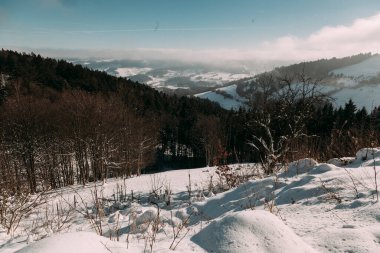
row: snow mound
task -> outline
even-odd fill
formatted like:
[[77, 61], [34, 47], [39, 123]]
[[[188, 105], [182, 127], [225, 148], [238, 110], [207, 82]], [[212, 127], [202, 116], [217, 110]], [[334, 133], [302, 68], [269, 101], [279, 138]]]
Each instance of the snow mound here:
[[192, 237], [192, 241], [204, 248], [208, 252], [216, 252], [223, 253], [232, 252], [236, 253], [243, 252], [269, 252], [273, 253], [278, 252], [316, 252], [288, 227], [274, 215], [266, 211], [249, 211], [244, 211], [227, 215], [221, 219], [213, 222], [208, 226]]
[[319, 243], [325, 247], [326, 251], [333, 252], [339, 252], [372, 253], [376, 253], [380, 252], [379, 242], [379, 238], [377, 238], [373, 232], [366, 230], [368, 229], [355, 228], [355, 226], [344, 225], [339, 229], [333, 229], [319, 233], [318, 237], [320, 241]]
[[304, 158], [290, 163], [289, 166], [287, 173], [288, 176], [293, 176], [306, 173], [308, 172], [318, 164], [318, 162], [311, 158]]
[[362, 160], [362, 161], [375, 158], [380, 156], [380, 148], [361, 148], [356, 154], [356, 159], [358, 160]]
[[344, 157], [340, 158], [333, 158], [327, 161], [326, 163], [328, 164], [332, 164], [339, 167], [345, 166], [351, 163], [355, 160], [355, 158], [349, 157]]
[[309, 174], [322, 174], [331, 171], [338, 170], [340, 169], [336, 166], [332, 164], [322, 163], [324, 164], [319, 164], [319, 165], [313, 168], [309, 171]]
[[115, 252], [122, 252], [127, 250], [123, 245], [111, 241], [104, 237], [88, 232], [74, 232], [70, 233], [62, 234], [58, 235], [54, 235], [29, 245], [16, 252], [21, 253], [68, 253], [66, 252], [75, 253], [85, 253], [89, 252], [94, 253], [109, 253], [110, 251]]
[[144, 212], [144, 213], [137, 217], [136, 221], [136, 225], [139, 225], [137, 226], [147, 223], [149, 223], [155, 220], [157, 216], [157, 212], [154, 210], [148, 210]]

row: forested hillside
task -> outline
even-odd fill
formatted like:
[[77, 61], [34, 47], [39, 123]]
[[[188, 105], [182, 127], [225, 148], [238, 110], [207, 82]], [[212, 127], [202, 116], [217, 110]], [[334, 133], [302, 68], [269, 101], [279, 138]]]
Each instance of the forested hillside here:
[[[193, 98], [169, 96], [144, 85], [122, 78], [114, 77], [102, 72], [92, 70], [60, 60], [51, 59], [32, 54], [22, 54], [12, 51], [2, 50], [0, 56], [0, 70], [2, 79], [1, 90], [1, 149], [0, 154], [2, 185], [6, 184], [13, 187], [24, 187], [33, 192], [41, 188], [54, 188], [72, 184], [76, 182], [84, 183], [97, 179], [102, 179], [110, 176], [140, 174], [143, 169], [185, 168], [204, 165], [217, 159], [221, 149], [226, 147], [225, 132], [230, 131], [225, 128], [227, 118], [234, 117], [214, 103]], [[242, 150], [236, 150], [250, 159], [249, 148], [240, 143]], [[245, 140], [248, 136], [240, 136]]]
[[370, 53], [361, 54], [340, 58], [322, 59], [314, 61], [300, 62], [302, 63], [295, 64], [288, 66], [276, 67], [274, 71], [280, 73], [292, 74], [296, 73], [305, 72], [307, 75], [316, 79], [324, 79], [329, 76], [331, 71], [340, 68], [353, 65], [364, 61], [374, 56], [374, 55]]
[[361, 63], [367, 60], [379, 56], [376, 54], [366, 53], [368, 54], [360, 54], [346, 57], [342, 58], [320, 59], [321, 60], [303, 62], [286, 66], [277, 67], [272, 70], [258, 74], [252, 78], [243, 78], [243, 79], [231, 82], [230, 84], [236, 84], [237, 86], [236, 92], [241, 96], [245, 97], [249, 97], [256, 92], [257, 89], [255, 81], [257, 79], [264, 78], [269, 75], [292, 78], [298, 74], [303, 73], [309, 77], [322, 83], [329, 86], [332, 85], [337, 85], [337, 78], [340, 76], [333, 73], [334, 70]]
[[264, 97], [260, 103], [253, 103], [249, 110], [228, 111], [209, 101], [194, 98], [170, 96], [138, 83], [122, 78], [113, 77], [103, 72], [92, 70], [60, 60], [45, 58], [38, 55], [2, 50], [0, 56], [1, 87], [0, 124], [0, 178], [1, 188], [13, 191], [38, 191], [117, 176], [129, 176], [151, 170], [183, 168], [237, 162], [262, 162], [269, 159], [273, 162], [292, 160], [306, 155], [323, 159], [350, 154], [360, 147], [378, 144], [378, 108], [371, 113], [357, 107], [350, 101], [344, 108], [334, 109], [328, 99], [315, 100], [310, 94], [302, 97], [294, 96], [297, 91], [292, 88], [279, 97]]

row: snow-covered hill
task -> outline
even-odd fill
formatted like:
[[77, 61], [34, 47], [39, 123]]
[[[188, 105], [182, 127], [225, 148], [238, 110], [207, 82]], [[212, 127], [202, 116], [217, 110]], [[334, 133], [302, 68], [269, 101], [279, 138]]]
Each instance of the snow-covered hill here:
[[371, 111], [376, 106], [380, 106], [380, 56], [374, 56], [360, 63], [342, 68], [331, 71], [331, 74], [338, 76], [336, 85], [333, 85], [330, 94], [336, 100], [335, 102], [337, 106], [343, 106], [351, 98], [359, 108], [364, 107]]
[[368, 59], [357, 64], [333, 70], [333, 71], [329, 72], [336, 75], [342, 75], [346, 77], [361, 78], [367, 79], [369, 78], [378, 76], [380, 73], [380, 55], [376, 55]]
[[[246, 69], [234, 69], [226, 68], [224, 69], [205, 66], [198, 66], [191, 64], [164, 62], [158, 62], [119, 60], [112, 59], [102, 60], [103, 59], [97, 60], [90, 59], [82, 60], [76, 60], [74, 59], [70, 61], [77, 64], [81, 64], [89, 68], [107, 72], [108, 73], [120, 77], [125, 77], [135, 81], [149, 85], [159, 90], [166, 89], [176, 90], [177, 89], [188, 89], [190, 94], [193, 94], [200, 90], [206, 90], [223, 86], [229, 82], [247, 77], [251, 75]], [[194, 88], [195, 92], [191, 92]]]
[[[275, 175], [264, 176], [257, 165], [249, 164], [235, 165], [231, 167], [234, 174], [243, 178], [251, 174], [251, 180], [224, 192], [225, 181], [216, 174], [216, 167], [210, 167], [199, 169], [171, 171], [126, 179], [114, 179], [97, 185], [91, 184], [66, 188], [48, 194], [47, 203], [43, 204], [21, 222], [20, 227], [12, 238], [0, 229], [0, 251], [6, 253], [18, 251], [24, 252], [149, 252], [151, 248], [155, 252], [169, 252], [171, 248], [178, 252], [356, 252], [380, 253], [380, 202], [376, 200], [375, 173], [380, 174], [380, 148], [360, 150], [354, 158], [334, 159], [326, 163], [318, 163], [311, 159], [295, 161]], [[94, 228], [101, 226], [103, 236], [96, 235]], [[93, 196], [96, 191], [99, 195], [99, 201], [95, 206]], [[76, 209], [68, 212], [74, 205]]]
[[[366, 107], [367, 110], [371, 110], [376, 106], [380, 105], [380, 55], [375, 55], [359, 63], [330, 71], [328, 76], [326, 76], [324, 80], [321, 81], [322, 87], [322, 91], [330, 95], [333, 99], [333, 103], [336, 107], [343, 106], [347, 103], [349, 99], [352, 99], [358, 108]], [[213, 91], [203, 93], [195, 95], [201, 98], [205, 98], [218, 103], [223, 107], [229, 109], [238, 107], [248, 100], [239, 96], [226, 98], [218, 94], [219, 87]], [[233, 82], [238, 85], [234, 85], [228, 86], [231, 92], [236, 94], [236, 87], [243, 86], [242, 90], [245, 92], [244, 96], [249, 97], [256, 89], [250, 87], [250, 85], [255, 85], [254, 78], [246, 78]]]
[[368, 85], [359, 87], [351, 88], [344, 88], [331, 92], [332, 97], [335, 99], [334, 103], [338, 106], [344, 106], [347, 101], [351, 98], [359, 108], [366, 107], [367, 110], [370, 111], [376, 106], [377, 108], [380, 104], [380, 84], [376, 85]]
[[218, 88], [213, 91], [210, 91], [193, 95], [195, 96], [203, 99], [207, 99], [211, 101], [216, 102], [222, 107], [229, 110], [232, 109], [237, 109], [240, 107], [245, 107], [248, 100], [245, 98], [240, 96], [236, 91], [237, 86], [238, 85], [235, 84], [221, 88]]
[[143, 78], [147, 79], [145, 83], [153, 87], [158, 89], [163, 88], [176, 89], [180, 88], [185, 89], [190, 89], [196, 87], [209, 87], [222, 86], [227, 83], [247, 76], [249, 75], [243, 74], [235, 74], [223, 72], [206, 72], [198, 70], [189, 70], [183, 71], [173, 70], [167, 69], [169, 70], [162, 71], [160, 75], [153, 74], [149, 71], [145, 71], [145, 68], [142, 69], [140, 73], [135, 75], [121, 74], [122, 73], [126, 73], [128, 69], [122, 68], [117, 70], [119, 76], [126, 77], [132, 80], [139, 81]]

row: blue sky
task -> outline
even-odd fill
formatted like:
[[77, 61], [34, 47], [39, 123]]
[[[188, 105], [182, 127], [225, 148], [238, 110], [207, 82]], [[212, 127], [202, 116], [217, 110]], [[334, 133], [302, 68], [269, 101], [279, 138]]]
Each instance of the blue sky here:
[[[345, 50], [336, 45], [337, 51], [334, 56], [334, 48], [323, 45], [319, 49], [317, 43], [309, 40], [327, 29], [333, 35], [335, 30], [328, 29], [342, 29], [337, 32], [353, 28], [357, 22], [370, 20], [371, 24], [363, 28], [357, 27], [350, 32], [355, 41], [357, 34], [368, 28], [368, 33], [376, 32], [380, 23], [380, 1], [376, 0], [250, 0], [88, 0], [0, 0], [0, 43], [3, 48], [32, 49], [36, 51], [43, 49], [70, 50], [77, 50], [90, 53], [90, 51], [107, 52], [128, 52], [136, 57], [140, 53], [141, 58], [156, 53], [157, 57], [189, 57], [193, 55], [199, 58], [216, 56], [221, 54], [228, 55], [232, 58], [265, 58], [265, 52], [268, 52], [268, 59], [280, 58], [284, 50], [284, 57], [303, 58], [316, 58], [319, 54], [323, 57], [338, 56], [357, 53], [359, 50], [376, 51], [376, 42], [380, 42], [380, 38], [363, 38], [354, 45], [343, 46]], [[369, 43], [365, 47], [357, 48], [364, 40]], [[340, 43], [337, 39], [329, 44]], [[290, 48], [294, 51], [289, 54]]]

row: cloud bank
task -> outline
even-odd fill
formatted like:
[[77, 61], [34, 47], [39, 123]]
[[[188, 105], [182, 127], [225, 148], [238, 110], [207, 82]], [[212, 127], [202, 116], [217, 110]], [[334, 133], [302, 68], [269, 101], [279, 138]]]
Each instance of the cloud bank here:
[[130, 50], [125, 50], [124, 54], [133, 58], [150, 59], [161, 59], [191, 61], [271, 61], [287, 61], [291, 62], [320, 59], [321, 58], [342, 57], [356, 54], [369, 52], [376, 53], [380, 53], [380, 13], [370, 17], [357, 19], [347, 26], [326, 26], [304, 38], [290, 35], [281, 37], [273, 41], [266, 41], [261, 43], [258, 47], [244, 50], [240, 49], [207, 49], [201, 50], [179, 49], [163, 49], [141, 48]]
[[273, 42], [266, 42], [257, 50], [255, 50], [258, 57], [270, 59], [277, 59], [281, 57], [299, 61], [300, 60], [308, 60], [321, 58], [338, 57], [346, 56], [365, 52], [380, 53], [380, 12], [379, 14], [366, 18], [357, 19], [350, 26], [327, 26], [311, 34], [305, 38], [301, 38], [293, 36], [287, 36], [279, 38]]
[[362, 53], [380, 53], [380, 13], [373, 16], [354, 20], [350, 25], [344, 26], [326, 26], [316, 31], [305, 37], [292, 36], [292, 35], [280, 37], [272, 41], [264, 41], [255, 48], [247, 49], [217, 49], [213, 48], [200, 50], [182, 49], [140, 48], [135, 48], [116, 50], [44, 50], [45, 54], [55, 57], [82, 57], [80, 58], [93, 57], [138, 60], [158, 60], [177, 61], [189, 63], [204, 63], [214, 65], [221, 65], [238, 63], [248, 67], [264, 66], [267, 69], [282, 64], [313, 60], [324, 58], [341, 57]]

